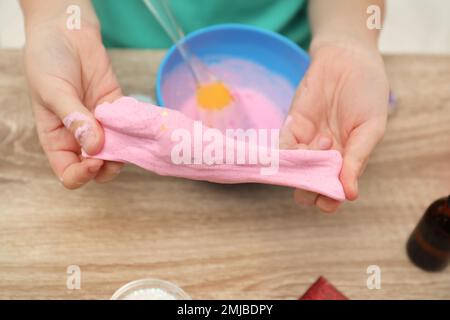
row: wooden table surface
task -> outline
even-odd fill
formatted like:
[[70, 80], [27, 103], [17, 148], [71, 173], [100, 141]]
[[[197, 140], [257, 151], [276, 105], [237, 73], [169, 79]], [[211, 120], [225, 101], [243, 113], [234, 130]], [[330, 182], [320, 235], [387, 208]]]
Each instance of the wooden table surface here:
[[[228, 186], [157, 176], [128, 165], [116, 181], [105, 185], [93, 184], [76, 191], [65, 190], [52, 173], [38, 143], [21, 64], [21, 52], [16, 50], [0, 50], [0, 298], [107, 299], [122, 285], [132, 280], [150, 277], [170, 280], [180, 285], [195, 299], [209, 298], [294, 299], [301, 295], [318, 276], [323, 275], [351, 299], [390, 299], [427, 298], [450, 299], [450, 269], [440, 273], [429, 273], [419, 270], [410, 263], [405, 253], [406, 239], [427, 206], [434, 200], [450, 193], [450, 56], [389, 56], [385, 59], [392, 87], [399, 100], [398, 111], [389, 120], [387, 134], [375, 152], [360, 183], [361, 194], [359, 201], [344, 204], [336, 215], [321, 214], [314, 208], [298, 208], [292, 201], [292, 191], [287, 188], [262, 185], [240, 185]], [[153, 94], [156, 70], [164, 52], [146, 51], [110, 51], [114, 67], [126, 94], [138, 93]], [[81, 290], [68, 290], [66, 284], [68, 265], [78, 265], [81, 269]], [[381, 290], [369, 290], [366, 285], [368, 265], [378, 265], [381, 269]]]

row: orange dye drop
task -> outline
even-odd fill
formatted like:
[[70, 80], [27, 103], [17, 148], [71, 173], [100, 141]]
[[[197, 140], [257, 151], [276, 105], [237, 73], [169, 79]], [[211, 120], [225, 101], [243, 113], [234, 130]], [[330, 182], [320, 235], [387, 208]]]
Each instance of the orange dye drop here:
[[227, 87], [223, 83], [219, 82], [215, 82], [213, 83], [200, 85], [197, 90], [197, 102], [199, 106], [206, 109], [217, 110], [223, 109], [231, 103], [233, 99], [231, 94]]

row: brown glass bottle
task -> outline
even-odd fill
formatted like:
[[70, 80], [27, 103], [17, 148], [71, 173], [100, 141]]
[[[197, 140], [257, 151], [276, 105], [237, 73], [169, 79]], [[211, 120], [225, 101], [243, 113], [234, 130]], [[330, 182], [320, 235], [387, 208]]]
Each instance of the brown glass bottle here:
[[407, 252], [412, 262], [422, 269], [429, 271], [440, 271], [447, 267], [450, 261], [450, 195], [446, 198], [442, 198], [437, 200], [431, 204], [411, 235], [407, 243]]

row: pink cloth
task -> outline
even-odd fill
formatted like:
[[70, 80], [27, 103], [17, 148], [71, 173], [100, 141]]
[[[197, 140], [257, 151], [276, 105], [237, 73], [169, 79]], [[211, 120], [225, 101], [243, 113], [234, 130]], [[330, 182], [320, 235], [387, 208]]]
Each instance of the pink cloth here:
[[[134, 164], [161, 175], [181, 177], [196, 180], [203, 180], [220, 183], [262, 183], [287, 186], [303, 189], [319, 193], [340, 201], [345, 200], [345, 196], [339, 177], [342, 164], [342, 158], [340, 152], [333, 150], [322, 151], [302, 150], [276, 150], [279, 161], [277, 173], [269, 175], [263, 175], [261, 169], [268, 165], [244, 163], [246, 164], [232, 164], [224, 160], [224, 164], [188, 163], [175, 164], [173, 160], [173, 151], [179, 141], [173, 141], [174, 130], [180, 133], [180, 129], [194, 137], [199, 124], [177, 111], [140, 102], [132, 98], [122, 97], [114, 102], [101, 104], [95, 108], [95, 116], [102, 125], [105, 133], [105, 143], [101, 152], [91, 157]], [[217, 150], [222, 150], [224, 154], [231, 154], [238, 151], [226, 142], [234, 142], [236, 147], [238, 143], [236, 139], [224, 136], [219, 131], [215, 130], [220, 135], [224, 142]], [[267, 154], [275, 151], [256, 145], [251, 145], [246, 142], [246, 157], [252, 152], [262, 152]], [[192, 139], [192, 146], [190, 152], [193, 159], [196, 153], [195, 145], [205, 151], [211, 143]], [[201, 133], [204, 133], [211, 128], [203, 127]]]

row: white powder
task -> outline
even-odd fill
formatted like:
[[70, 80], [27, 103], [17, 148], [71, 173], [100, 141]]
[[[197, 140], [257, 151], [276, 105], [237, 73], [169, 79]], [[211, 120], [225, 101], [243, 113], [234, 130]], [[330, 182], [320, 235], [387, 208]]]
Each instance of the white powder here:
[[157, 288], [149, 288], [145, 289], [141, 289], [134, 291], [129, 294], [125, 296], [124, 300], [176, 300], [175, 296], [161, 289]]

